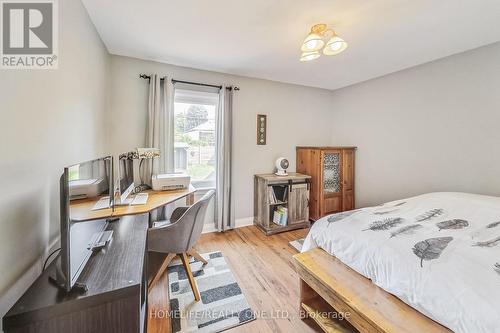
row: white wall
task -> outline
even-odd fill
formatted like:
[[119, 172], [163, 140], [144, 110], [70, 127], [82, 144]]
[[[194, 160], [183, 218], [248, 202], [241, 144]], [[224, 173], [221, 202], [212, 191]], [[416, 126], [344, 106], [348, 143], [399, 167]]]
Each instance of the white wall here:
[[60, 20], [59, 69], [51, 71], [45, 70], [0, 70], [0, 182], [2, 186], [0, 200], [0, 318], [5, 313], [41, 271], [41, 258], [45, 259], [49, 245], [58, 239], [59, 231], [59, 177], [64, 166], [97, 157], [106, 153], [105, 119], [108, 100], [109, 55], [93, 26], [80, 0], [59, 0]]
[[[180, 80], [217, 84], [226, 83], [238, 86], [242, 89], [234, 94], [234, 122], [233, 189], [236, 200], [235, 215], [237, 219], [253, 216], [253, 174], [273, 171], [274, 160], [282, 155], [291, 161], [291, 171], [295, 170], [295, 146], [311, 144], [328, 144], [331, 136], [331, 92], [326, 90], [229, 75], [174, 66], [153, 62], [118, 56], [112, 56], [111, 62], [112, 74], [111, 92], [112, 100], [111, 115], [113, 120], [110, 134], [111, 150], [115, 155], [144, 144], [147, 98], [147, 81], [139, 78], [140, 73], [156, 73]], [[256, 114], [268, 114], [268, 144], [264, 146], [256, 146]]]
[[364, 206], [432, 191], [459, 191], [500, 195], [500, 60], [500, 43], [497, 43], [356, 85], [335, 91], [332, 97], [333, 120], [332, 125], [332, 144], [358, 146], [356, 172], [357, 206]]

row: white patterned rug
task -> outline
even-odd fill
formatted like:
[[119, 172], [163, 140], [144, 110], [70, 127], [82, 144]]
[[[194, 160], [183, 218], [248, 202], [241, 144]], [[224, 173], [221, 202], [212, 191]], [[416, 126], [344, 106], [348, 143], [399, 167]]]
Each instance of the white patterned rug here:
[[201, 255], [208, 260], [208, 264], [204, 266], [198, 261], [193, 258], [190, 265], [202, 299], [196, 303], [185, 271], [180, 261], [173, 261], [167, 270], [169, 279], [170, 307], [172, 315], [172, 332], [219, 332], [246, 323], [255, 319], [254, 314], [226, 262], [221, 252], [205, 253]]
[[297, 250], [299, 252], [301, 252], [302, 247], [305, 240], [305, 238], [299, 238], [301, 239], [294, 240], [289, 242], [290, 246], [291, 246]]

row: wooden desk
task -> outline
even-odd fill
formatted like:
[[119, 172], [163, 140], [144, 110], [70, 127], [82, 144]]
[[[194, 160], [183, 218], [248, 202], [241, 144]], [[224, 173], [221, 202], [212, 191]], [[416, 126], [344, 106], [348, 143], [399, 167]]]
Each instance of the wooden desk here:
[[148, 215], [140, 215], [124, 217], [119, 220], [108, 225], [108, 230], [114, 230], [113, 239], [106, 248], [93, 254], [87, 263], [77, 281], [88, 285], [88, 291], [84, 294], [62, 292], [48, 281], [48, 276], [56, 266], [55, 260], [39, 277], [3, 318], [3, 328], [6, 333], [14, 332], [19, 333], [27, 332], [46, 333], [71, 333], [122, 332], [145, 332], [145, 323], [147, 299], [146, 272], [146, 246], [148, 223]]
[[114, 217], [119, 217], [131, 215], [145, 214], [174, 202], [183, 198], [187, 199], [187, 205], [191, 205], [194, 200], [194, 193], [196, 190], [191, 184], [188, 189], [165, 191], [155, 191], [149, 190], [144, 192], [149, 194], [147, 203], [143, 205], [138, 205], [116, 206], [113, 208], [98, 210], [92, 210], [92, 208], [97, 201], [96, 199], [91, 200], [87, 199], [75, 200], [70, 202], [70, 215], [72, 220], [77, 222]]
[[147, 232], [150, 220], [148, 213], [185, 197], [188, 205], [193, 204], [195, 188], [190, 185], [189, 189], [157, 192], [147, 191], [149, 195], [147, 204], [132, 206], [118, 206], [113, 209], [91, 210], [97, 200], [75, 200], [70, 203], [72, 218], [76, 222], [115, 217], [120, 217], [118, 221], [109, 223], [107, 230], [114, 230], [113, 239], [106, 248], [93, 254], [79, 277], [78, 282], [88, 285], [88, 291], [83, 294], [62, 292], [56, 287], [49, 283], [48, 276], [55, 270], [56, 260], [45, 270], [3, 318], [3, 328], [6, 333], [43, 332], [51, 333], [68, 332], [76, 333], [119, 332], [146, 332], [146, 323], [148, 258], [147, 254]]
[[130, 215], [134, 215], [148, 213], [152, 211], [172, 203], [178, 200], [186, 197], [187, 205], [190, 205], [194, 203], [194, 194], [196, 190], [191, 184], [188, 189], [167, 191], [155, 191], [149, 190], [144, 192], [149, 194], [147, 203], [144, 205], [138, 205], [116, 206], [114, 208], [113, 217], [118, 217]]
[[97, 210], [92, 210], [93, 207], [100, 197], [96, 199], [84, 199], [74, 200], [70, 201], [69, 211], [71, 220], [78, 222], [100, 219], [108, 218], [112, 216], [113, 212], [112, 208], [103, 209]]

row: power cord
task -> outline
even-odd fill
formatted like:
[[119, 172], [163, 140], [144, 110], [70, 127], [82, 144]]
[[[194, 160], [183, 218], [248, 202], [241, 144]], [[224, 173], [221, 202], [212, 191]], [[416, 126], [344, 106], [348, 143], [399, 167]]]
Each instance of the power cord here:
[[48, 261], [52, 256], [53, 255], [57, 252], [61, 250], [61, 248], [59, 248], [55, 250], [49, 254], [44, 263], [43, 267], [42, 272], [45, 271], [46, 266], [48, 262]]

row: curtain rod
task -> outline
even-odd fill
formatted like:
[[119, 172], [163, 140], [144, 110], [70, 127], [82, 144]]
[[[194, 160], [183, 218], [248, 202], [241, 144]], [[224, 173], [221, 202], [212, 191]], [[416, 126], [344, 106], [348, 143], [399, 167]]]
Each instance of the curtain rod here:
[[[144, 74], [140, 74], [139, 77], [141, 78], [150, 80], [151, 78], [151, 76]], [[160, 78], [161, 81], [164, 81], [165, 79], [165, 77]]]
[[172, 79], [172, 83], [179, 83], [195, 85], [202, 86], [212, 87], [215, 88], [222, 89], [222, 86], [220, 85], [214, 85], [201, 83], [185, 81], [178, 80]]
[[[215, 88], [222, 89], [222, 86], [220, 85], [213, 85], [195, 82], [185, 81], [177, 80], [173, 79], [171, 80], [173, 84], [177, 83], [181, 83], [194, 85], [211, 87]], [[151, 78], [152, 77], [145, 74], [140, 74], [139, 77], [141, 78], [150, 80]], [[226, 87], [226, 89], [230, 90], [235, 89], [233, 90], [238, 91], [240, 90], [240, 88], [235, 86], [234, 88], [232, 87]], [[164, 81], [165, 79], [165, 77], [163, 77], [159, 80]]]

